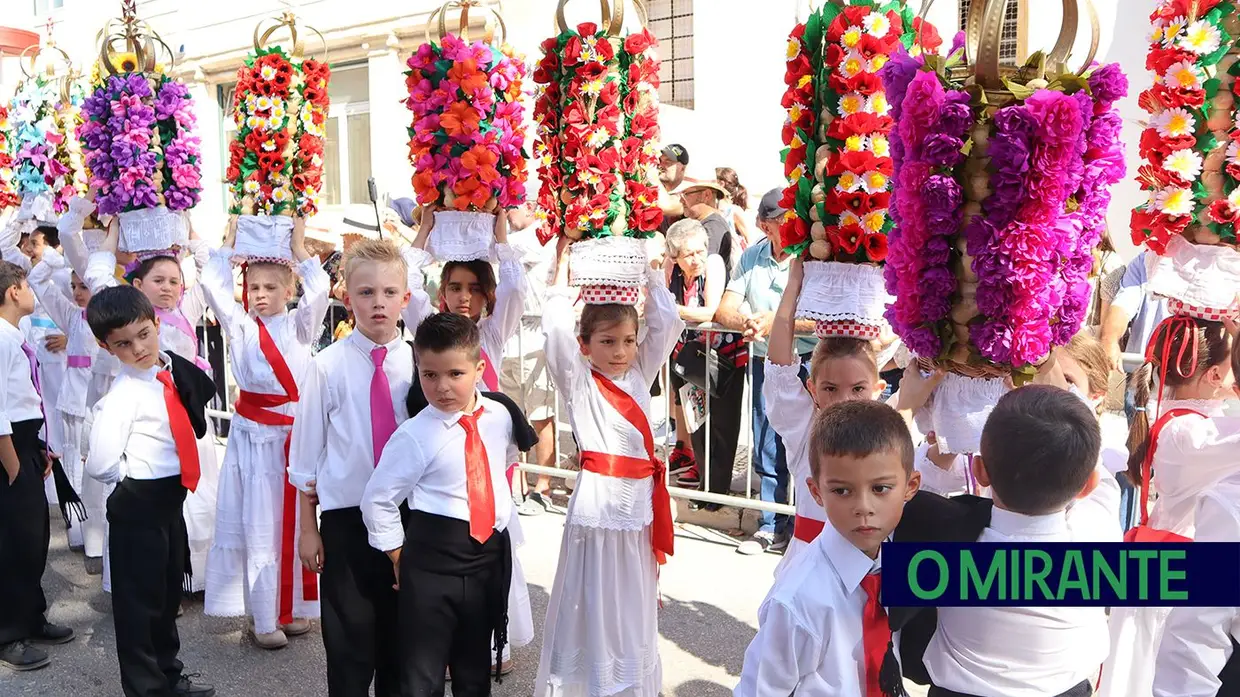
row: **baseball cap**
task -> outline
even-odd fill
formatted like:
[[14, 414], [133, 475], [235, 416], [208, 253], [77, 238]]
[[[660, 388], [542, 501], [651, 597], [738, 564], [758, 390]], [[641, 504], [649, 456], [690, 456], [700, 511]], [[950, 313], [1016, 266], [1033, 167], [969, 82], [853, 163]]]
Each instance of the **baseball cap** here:
[[786, 209], [782, 208], [780, 205], [783, 194], [783, 189], [775, 188], [764, 194], [759, 204], [757, 211], [757, 220], [763, 220], [782, 219], [786, 213]]
[[669, 158], [678, 162], [682, 165], [688, 165], [689, 161], [689, 156], [687, 150], [681, 144], [669, 144], [662, 149], [661, 154]]

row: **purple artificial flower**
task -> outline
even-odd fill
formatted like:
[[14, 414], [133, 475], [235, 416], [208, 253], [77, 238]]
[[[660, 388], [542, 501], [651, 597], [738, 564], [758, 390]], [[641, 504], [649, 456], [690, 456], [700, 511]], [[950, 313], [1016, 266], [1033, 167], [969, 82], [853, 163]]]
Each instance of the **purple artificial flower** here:
[[932, 217], [953, 212], [962, 204], [962, 192], [959, 183], [950, 175], [936, 174], [928, 177], [921, 191], [922, 198], [925, 202], [926, 214]]
[[921, 152], [921, 158], [934, 167], [947, 168], [953, 168], [963, 162], [965, 156], [962, 152], [964, 144], [960, 138], [940, 132], [928, 135], [922, 143]]
[[1114, 102], [1128, 94], [1128, 79], [1118, 63], [1109, 63], [1097, 68], [1089, 78], [1088, 83], [1094, 98], [1107, 108]]

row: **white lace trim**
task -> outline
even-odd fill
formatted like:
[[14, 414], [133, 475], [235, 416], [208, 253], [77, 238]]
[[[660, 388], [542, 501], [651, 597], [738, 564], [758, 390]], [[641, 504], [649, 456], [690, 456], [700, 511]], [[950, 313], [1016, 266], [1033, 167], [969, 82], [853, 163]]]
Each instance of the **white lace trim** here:
[[1240, 285], [1240, 253], [1230, 246], [1216, 245], [1196, 245], [1175, 234], [1169, 241], [1164, 255], [1149, 253], [1145, 255], [1149, 292], [1200, 307], [1224, 310], [1236, 308], [1236, 292]]
[[1157, 405], [1156, 393], [1147, 409], [1152, 414], [1156, 409], [1160, 415], [1174, 409], [1187, 409], [1198, 412], [1208, 417], [1222, 416], [1225, 412], [1226, 402], [1218, 400], [1191, 399], [1187, 400], [1169, 399], [1164, 398], [1161, 405]]
[[797, 317], [831, 322], [848, 320], [872, 326], [882, 326], [886, 324], [883, 315], [885, 308], [894, 299], [886, 293], [881, 268], [876, 266], [835, 262], [815, 262], [804, 263], [804, 279], [796, 313]]
[[294, 225], [293, 219], [287, 216], [253, 215], [242, 215], [238, 217], [232, 259], [242, 261], [277, 260], [287, 262], [293, 260], [291, 248], [291, 238]]
[[617, 236], [610, 236], [576, 242], [570, 248], [570, 283], [574, 286], [616, 286], [641, 287], [646, 284], [646, 271], [648, 267], [648, 258], [645, 244], [641, 239]]
[[949, 372], [933, 393], [932, 402], [929, 407], [933, 430], [942, 453], [979, 453], [982, 430], [989, 415], [998, 400], [1009, 390], [1003, 378], [972, 378]]
[[447, 210], [434, 212], [434, 223], [428, 242], [429, 251], [440, 261], [471, 261], [481, 259], [491, 259], [494, 240], [495, 214], [480, 212]]
[[185, 218], [181, 213], [169, 210], [163, 206], [149, 208], [120, 212], [119, 217], [120, 230], [119, 251], [134, 252], [169, 249], [184, 246], [188, 243], [188, 231]]
[[802, 365], [799, 356], [794, 356], [792, 365], [783, 365], [772, 362], [768, 357], [765, 362], [764, 373], [764, 381], [771, 383], [781, 392], [805, 388], [801, 379], [800, 372]]
[[636, 687], [639, 697], [656, 697], [660, 686], [642, 684], [654, 679], [659, 663], [658, 647], [644, 647], [640, 656], [629, 659], [619, 659], [590, 663], [586, 661], [586, 651], [579, 650], [569, 654], [556, 654], [552, 656], [548, 681], [555, 689], [581, 685], [583, 674], [589, 674], [587, 694], [591, 697], [608, 697]]

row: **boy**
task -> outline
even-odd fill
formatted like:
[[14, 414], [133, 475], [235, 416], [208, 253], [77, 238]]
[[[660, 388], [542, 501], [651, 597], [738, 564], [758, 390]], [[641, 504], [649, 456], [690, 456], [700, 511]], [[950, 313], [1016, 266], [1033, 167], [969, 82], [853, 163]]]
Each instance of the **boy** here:
[[[1075, 499], [1087, 496], [1097, 483], [1097, 465], [1101, 440], [1097, 419], [1084, 402], [1069, 392], [1049, 385], [1030, 385], [1005, 394], [988, 417], [981, 439], [981, 454], [973, 459], [972, 472], [980, 487], [991, 487], [994, 502], [988, 525], [976, 539], [980, 542], [1072, 542], [1065, 509]], [[992, 696], [1016, 697], [1085, 696], [1092, 693], [1091, 682], [1107, 654], [1109, 639], [1104, 608], [1063, 607], [997, 608], [940, 608], [937, 613], [937, 627], [925, 651], [924, 664], [931, 682], [929, 697]]]
[[60, 644], [74, 639], [73, 630], [46, 622], [47, 601], [41, 586], [50, 540], [50, 523], [43, 482], [51, 467], [44, 444], [38, 436], [43, 422], [40, 398], [34, 382], [34, 354], [18, 327], [20, 320], [34, 312], [35, 300], [23, 270], [10, 262], [0, 261], [0, 460], [4, 470], [0, 478], [0, 599], [0, 664], [16, 670], [30, 670], [47, 666], [50, 660], [46, 652], [25, 642]]
[[[398, 249], [386, 240], [362, 240], [349, 248], [342, 265], [346, 288], [345, 303], [355, 317], [356, 331], [321, 351], [314, 359], [303, 384], [291, 436], [289, 482], [300, 490], [301, 530], [299, 557], [311, 570], [320, 573], [320, 601], [330, 697], [366, 697], [373, 678], [376, 697], [394, 697], [400, 693], [399, 629], [393, 565], [386, 555], [370, 546], [361, 510], [362, 495], [390, 437], [408, 416], [405, 400], [413, 374], [412, 348], [401, 338], [396, 322], [411, 298], [407, 280], [408, 267]], [[316, 525], [315, 498], [322, 509], [321, 529]]]
[[[389, 555], [399, 588], [402, 668], [406, 694], [443, 695], [446, 669], [451, 671], [454, 695], [461, 697], [488, 696], [491, 636], [495, 632], [497, 665], [503, 649], [513, 554], [507, 529], [513, 504], [507, 488], [506, 471], [510, 447], [528, 450], [537, 438], [512, 401], [494, 393], [480, 394], [475, 384], [484, 369], [478, 326], [466, 316], [440, 312], [425, 319], [417, 328], [414, 342], [420, 383], [429, 405], [396, 430], [365, 490], [362, 507], [371, 545]], [[407, 499], [413, 503], [407, 527], [403, 526], [398, 505]]]
[[107, 501], [112, 603], [122, 687], [126, 697], [181, 695], [209, 697], [215, 693], [210, 685], [191, 682], [177, 656], [180, 645], [176, 623], [188, 556], [187, 532], [181, 509], [188, 492], [197, 490], [201, 474], [196, 439], [206, 433], [205, 406], [216, 390], [213, 381], [190, 361], [159, 350], [159, 323], [149, 299], [134, 287], [120, 286], [101, 290], [87, 304], [87, 320], [101, 347], [119, 360], [123, 367], [105, 396], [95, 405], [85, 473], [101, 482], [117, 485]]
[[917, 492], [920, 477], [913, 469], [913, 444], [902, 416], [881, 402], [856, 400], [833, 404], [816, 415], [810, 437], [810, 492], [830, 522], [800, 557], [779, 575], [759, 612], [760, 630], [746, 652], [741, 679], [733, 694], [737, 697], [795, 694], [799, 697], [847, 697], [902, 694], [898, 668], [890, 651], [891, 634], [878, 595], [881, 568], [880, 547], [900, 521], [904, 505]]

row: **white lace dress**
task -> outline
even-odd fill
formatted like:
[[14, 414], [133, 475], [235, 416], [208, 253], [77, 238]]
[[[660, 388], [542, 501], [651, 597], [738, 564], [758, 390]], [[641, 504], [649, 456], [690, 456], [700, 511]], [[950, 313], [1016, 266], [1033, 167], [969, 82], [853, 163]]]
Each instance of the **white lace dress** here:
[[[658, 652], [658, 574], [651, 541], [653, 479], [614, 478], [581, 470], [570, 500], [557, 569], [545, 622], [542, 652], [534, 697], [658, 697], [661, 687], [661, 667]], [[543, 325], [548, 368], [568, 407], [573, 431], [581, 450], [646, 459], [643, 436], [610, 405], [593, 380], [590, 363], [579, 352], [573, 305], [574, 294], [562, 288], [552, 288], [544, 305]], [[650, 415], [650, 388], [684, 328], [671, 294], [664, 286], [661, 275], [652, 272], [648, 278], [649, 298], [645, 304], [647, 334], [639, 346], [636, 363], [622, 376], [612, 380]]]
[[[1191, 409], [1210, 417], [1205, 419], [1192, 415], [1182, 416], [1168, 423], [1160, 436], [1153, 466], [1152, 487], [1158, 498], [1150, 508], [1150, 527], [1190, 537], [1196, 535], [1195, 510], [1198, 497], [1227, 475], [1240, 469], [1240, 418], [1223, 416], [1223, 401], [1163, 399], [1160, 414], [1173, 409]], [[1111, 641], [1110, 655], [1104, 665], [1097, 695], [1101, 697], [1151, 697], [1156, 655], [1170, 608], [1141, 608], [1125, 607], [1112, 609], [1109, 622]]]

